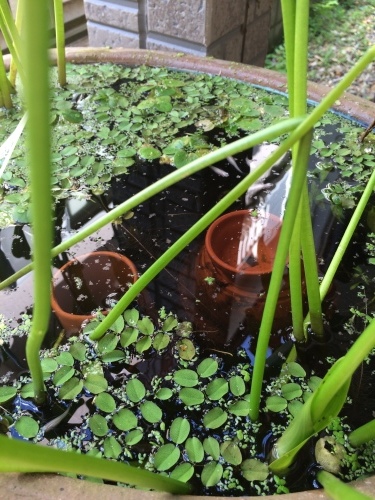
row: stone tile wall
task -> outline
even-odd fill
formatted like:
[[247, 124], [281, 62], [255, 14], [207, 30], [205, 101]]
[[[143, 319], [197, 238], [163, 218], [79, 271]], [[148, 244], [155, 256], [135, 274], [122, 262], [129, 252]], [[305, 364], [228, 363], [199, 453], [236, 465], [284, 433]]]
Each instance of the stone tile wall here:
[[175, 51], [236, 61], [240, 61], [250, 64], [263, 65], [268, 48], [271, 20], [276, 25], [278, 12], [277, 6], [280, 0], [104, 0], [85, 0], [85, 10], [88, 24], [89, 46], [102, 46], [140, 48]]

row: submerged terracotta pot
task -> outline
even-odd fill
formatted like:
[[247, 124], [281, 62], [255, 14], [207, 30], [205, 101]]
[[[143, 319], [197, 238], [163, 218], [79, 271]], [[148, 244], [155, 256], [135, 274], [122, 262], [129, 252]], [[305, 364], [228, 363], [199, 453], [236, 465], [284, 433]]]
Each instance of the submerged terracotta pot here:
[[68, 262], [54, 275], [51, 301], [53, 310], [65, 331], [66, 335], [71, 335], [80, 331], [82, 323], [93, 318], [93, 311], [99, 308], [106, 314], [112, 300], [117, 301], [136, 280], [138, 276], [135, 266], [127, 257], [117, 253], [105, 251], [99, 251], [79, 256]]
[[[197, 286], [200, 298], [211, 321], [220, 328], [220, 336], [216, 340], [225, 344], [232, 340], [238, 331], [245, 329], [255, 336], [261, 320], [282, 224], [281, 220], [273, 214], [254, 214], [248, 210], [240, 210], [225, 214], [212, 223], [206, 234], [205, 243], [198, 257], [197, 276]], [[279, 329], [290, 324], [290, 303], [286, 268], [275, 317], [275, 328]]]

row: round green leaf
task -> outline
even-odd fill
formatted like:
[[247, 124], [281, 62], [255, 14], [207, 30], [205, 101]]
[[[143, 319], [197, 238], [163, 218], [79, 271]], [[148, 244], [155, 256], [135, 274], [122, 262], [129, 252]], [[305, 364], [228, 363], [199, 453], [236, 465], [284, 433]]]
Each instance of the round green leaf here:
[[152, 339], [148, 336], [143, 336], [136, 344], [136, 351], [140, 354], [146, 351], [151, 348], [152, 343]]
[[128, 327], [121, 333], [120, 342], [122, 347], [125, 348], [132, 344], [136, 342], [138, 337], [138, 333], [139, 333], [137, 329], [132, 327]]
[[105, 363], [113, 363], [125, 358], [126, 357], [124, 352], [118, 349], [116, 349], [112, 351], [102, 355], [102, 362]]
[[151, 423], [155, 423], [159, 422], [162, 418], [162, 412], [160, 408], [154, 403], [150, 401], [145, 401], [144, 403], [140, 405], [140, 409], [143, 417], [145, 420]]
[[242, 417], [248, 416], [249, 412], [249, 403], [244, 400], [240, 400], [230, 404], [228, 407], [228, 412], [237, 416], [244, 416]]
[[302, 390], [299, 384], [295, 383], [287, 383], [281, 387], [281, 391], [284, 398], [289, 401], [290, 400], [300, 397], [302, 394]]
[[186, 418], [178, 417], [172, 421], [170, 429], [170, 438], [174, 443], [179, 444], [183, 443], [189, 435], [190, 431], [190, 423]]
[[73, 377], [74, 373], [74, 369], [70, 366], [63, 366], [57, 370], [52, 380], [54, 385], [62, 385], [67, 381]]
[[234, 396], [241, 396], [245, 393], [246, 389], [245, 383], [242, 377], [238, 376], [234, 376], [230, 378], [229, 383], [230, 390]]
[[64, 351], [65, 352], [61, 352], [55, 359], [57, 362], [57, 363], [61, 365], [72, 366], [74, 365], [74, 359], [72, 355], [70, 352]]
[[106, 413], [112, 413], [116, 408], [116, 404], [115, 400], [111, 395], [106, 392], [100, 392], [94, 399], [94, 403], [97, 407], [97, 408]]
[[290, 414], [294, 417], [296, 417], [298, 413], [302, 410], [303, 404], [301, 401], [295, 400], [293, 401], [291, 401], [288, 405], [288, 410]]
[[189, 339], [185, 338], [183, 339], [177, 343], [178, 352], [180, 357], [184, 360], [188, 360], [188, 361], [193, 359], [195, 355], [195, 349], [194, 345]]
[[99, 353], [104, 354], [113, 351], [116, 347], [118, 343], [119, 339], [118, 339], [117, 335], [112, 333], [110, 334], [107, 333], [104, 337], [99, 340], [97, 348]]
[[202, 444], [200, 440], [196, 437], [191, 437], [186, 440], [185, 447], [188, 457], [191, 462], [197, 463], [202, 462], [202, 461], [204, 457], [204, 449]]
[[122, 451], [122, 447], [120, 443], [112, 436], [108, 436], [110, 437], [105, 438], [103, 445], [104, 451], [104, 455], [106, 458], [110, 458], [117, 459], [121, 453]]
[[188, 369], [180, 369], [182, 370], [178, 370], [174, 373], [173, 378], [174, 382], [179, 385], [185, 387], [193, 387], [198, 384], [198, 376], [196, 372], [192, 370]]
[[207, 358], [200, 362], [200, 363], [197, 368], [197, 372], [200, 377], [205, 378], [209, 377], [213, 375], [217, 372], [218, 368], [218, 363], [216, 359], [208, 358]]
[[32, 418], [28, 416], [21, 416], [14, 425], [15, 428], [20, 435], [28, 439], [33, 438], [37, 435], [39, 430], [39, 426], [37, 422]]
[[41, 361], [42, 371], [45, 373], [51, 373], [58, 369], [58, 364], [56, 360], [52, 358], [42, 358]]
[[126, 385], [126, 393], [130, 401], [134, 403], [138, 403], [139, 402], [145, 397], [146, 391], [144, 384], [140, 381], [138, 379], [134, 378], [134, 379], [129, 380], [127, 384]]
[[169, 335], [159, 332], [155, 337], [152, 342], [153, 347], [158, 351], [160, 351], [168, 346], [170, 339]]
[[147, 317], [143, 317], [142, 319], [137, 322], [137, 327], [140, 332], [145, 335], [152, 335], [154, 332], [154, 327], [155, 329], [153, 322]]
[[139, 429], [133, 429], [135, 430], [131, 430], [125, 437], [125, 443], [129, 446], [131, 446], [136, 444], [142, 440], [143, 436], [143, 431]]
[[89, 373], [86, 378], [84, 382], [84, 386], [87, 390], [93, 394], [98, 394], [107, 390], [108, 386], [107, 380], [102, 375], [93, 373]]
[[159, 471], [166, 471], [172, 467], [176, 464], [180, 457], [180, 451], [174, 444], [168, 443], [167, 445], [162, 445], [156, 453], [154, 457], [154, 464], [155, 468]]
[[218, 460], [220, 456], [220, 446], [218, 441], [214, 438], [210, 436], [209, 437], [204, 439], [203, 444], [204, 451], [205, 451], [207, 455], [211, 456], [214, 460]]
[[237, 465], [241, 464], [242, 460], [242, 455], [240, 449], [236, 443], [231, 440], [227, 440], [229, 441], [224, 441], [221, 446], [221, 453], [225, 461], [233, 465]]
[[228, 416], [227, 413], [220, 408], [217, 407], [210, 410], [204, 415], [203, 422], [204, 426], [207, 428], [215, 429], [221, 427], [226, 421]]
[[11, 399], [16, 395], [17, 391], [16, 387], [10, 386], [2, 386], [4, 387], [0, 387], [0, 403], [3, 403], [10, 400]]
[[209, 398], [210, 399], [215, 401], [221, 399], [228, 391], [228, 382], [223, 378], [217, 378], [212, 381], [207, 385], [206, 389], [206, 393]]
[[34, 386], [32, 382], [30, 383], [28, 383], [22, 386], [20, 393], [22, 398], [26, 399], [27, 398], [33, 398], [34, 396]]
[[287, 401], [285, 398], [278, 396], [271, 396], [266, 399], [266, 405], [267, 409], [273, 412], [280, 412], [284, 410], [287, 406]]
[[164, 387], [164, 388], [159, 389], [155, 395], [158, 399], [162, 400], [166, 400], [171, 398], [173, 394], [173, 392], [171, 389], [167, 388]]
[[256, 459], [247, 459], [242, 462], [241, 467], [242, 474], [245, 479], [249, 481], [263, 481], [267, 479], [269, 472], [267, 464], [260, 461]]
[[107, 420], [102, 416], [98, 414], [95, 414], [88, 419], [88, 423], [89, 427], [93, 433], [95, 435], [100, 437], [104, 436], [109, 432]]
[[136, 326], [139, 319], [139, 312], [137, 309], [133, 308], [134, 309], [127, 309], [124, 313], [124, 318], [128, 325], [135, 327]]
[[71, 400], [75, 398], [82, 391], [83, 385], [83, 381], [78, 379], [77, 377], [72, 377], [71, 379], [66, 382], [60, 387], [59, 394], [59, 398], [62, 399], [67, 400]]
[[182, 482], [186, 482], [190, 480], [194, 473], [194, 467], [189, 463], [186, 462], [179, 465], [171, 472], [170, 477], [174, 479], [178, 480]]
[[121, 409], [113, 415], [113, 423], [119, 430], [126, 431], [130, 430], [136, 427], [138, 423], [138, 420], [135, 414], [131, 410], [124, 408], [126, 409]]
[[79, 361], [84, 361], [86, 358], [86, 346], [80, 342], [75, 342], [70, 346], [69, 351], [70, 353], [74, 358], [75, 359]]
[[303, 367], [299, 364], [295, 362], [289, 362], [291, 363], [287, 363], [287, 369], [289, 374], [295, 377], [302, 378], [303, 378], [306, 376], [306, 372]]
[[308, 381], [308, 385], [310, 389], [314, 392], [319, 386], [320, 385], [322, 380], [320, 377], [316, 376], [312, 376]]
[[202, 404], [204, 400], [204, 395], [202, 391], [192, 388], [183, 388], [179, 393], [180, 398], [186, 406], [193, 406]]
[[161, 153], [157, 148], [150, 146], [142, 146], [138, 151], [138, 155], [142, 158], [148, 160], [153, 160], [161, 157]]
[[162, 329], [165, 333], [166, 332], [170, 331], [177, 327], [178, 323], [177, 319], [173, 316], [168, 316], [163, 323]]
[[221, 464], [213, 461], [206, 464], [203, 469], [201, 476], [201, 480], [204, 486], [209, 487], [215, 486], [221, 479], [223, 474], [223, 468]]
[[113, 324], [111, 325], [110, 330], [114, 331], [116, 333], [120, 333], [123, 331], [125, 324], [125, 322], [123, 316], [119, 316]]

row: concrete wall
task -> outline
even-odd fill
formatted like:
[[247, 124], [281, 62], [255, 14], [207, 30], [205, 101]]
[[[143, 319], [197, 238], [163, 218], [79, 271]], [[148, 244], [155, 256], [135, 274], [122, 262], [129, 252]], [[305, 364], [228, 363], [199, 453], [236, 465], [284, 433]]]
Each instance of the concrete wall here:
[[277, 36], [278, 30], [279, 0], [85, 0], [85, 7], [90, 46], [124, 47], [169, 50], [248, 63], [262, 66], [267, 53], [270, 33]]

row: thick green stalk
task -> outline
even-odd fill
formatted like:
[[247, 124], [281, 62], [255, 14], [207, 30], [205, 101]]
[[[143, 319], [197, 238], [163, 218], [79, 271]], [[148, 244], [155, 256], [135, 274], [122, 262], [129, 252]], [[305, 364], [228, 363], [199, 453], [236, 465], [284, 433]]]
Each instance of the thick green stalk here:
[[375, 420], [371, 420], [371, 421], [366, 423], [349, 434], [349, 442], [353, 447], [357, 447], [363, 444], [375, 439]]
[[259, 413], [259, 409], [266, 357], [272, 325], [282, 281], [286, 260], [287, 262], [288, 250], [295, 222], [295, 215], [298, 209], [300, 202], [300, 197], [306, 176], [307, 162], [302, 158], [302, 154], [308, 154], [309, 150], [308, 146], [311, 142], [312, 130], [300, 139], [301, 164], [293, 173], [291, 186], [288, 198], [279, 241], [276, 253], [269, 289], [267, 295], [258, 338], [253, 371], [250, 396], [249, 413], [251, 420], [257, 420]]
[[[28, 1], [26, 0], [18, 0], [17, 5], [15, 23], [16, 28], [18, 33], [21, 33], [22, 26], [22, 22], [24, 18], [24, 9], [25, 1]], [[12, 57], [10, 65], [9, 74], [9, 79], [14, 88], [15, 85], [17, 73], [17, 66], [15, 61], [13, 57]]]
[[28, 112], [27, 135], [28, 162], [29, 166], [31, 191], [31, 205], [33, 236], [34, 288], [34, 302], [32, 326], [26, 345], [26, 355], [34, 386], [34, 393], [37, 401], [42, 401], [44, 397], [44, 388], [42, 372], [39, 356], [39, 351], [48, 327], [50, 310], [51, 254], [52, 230], [52, 206], [50, 176], [50, 134], [48, 58], [48, 14], [47, 5], [44, 0], [36, 0], [25, 3], [25, 15], [28, 21], [25, 25], [22, 53], [26, 79], [24, 87], [26, 106]]
[[139, 468], [118, 462], [95, 457], [73, 451], [65, 451], [45, 446], [33, 444], [19, 440], [0, 436], [0, 472], [40, 472], [71, 473], [91, 477], [95, 477], [121, 483], [125, 483], [142, 488], [168, 492], [175, 495], [189, 493], [190, 486], [180, 481]]
[[291, 0], [281, 0], [282, 14], [286, 60], [287, 76], [288, 85], [289, 107], [290, 114], [293, 118], [294, 114], [294, 92], [295, 88], [294, 83], [294, 60], [295, 28], [296, 6], [295, 1]]
[[63, 4], [62, 0], [54, 0], [54, 12], [55, 24], [56, 44], [57, 54], [58, 76], [60, 86], [63, 87], [66, 85], [66, 69], [65, 46], [65, 38], [64, 19], [64, 15]]
[[21, 46], [21, 40], [17, 29], [7, 0], [0, 0], [0, 29], [2, 33], [6, 43], [8, 49], [17, 67], [21, 77], [24, 81], [24, 75], [23, 70], [21, 66], [20, 60]]
[[349, 485], [344, 483], [338, 478], [332, 474], [326, 471], [322, 470], [317, 473], [317, 480], [321, 483], [323, 487], [325, 492], [334, 500], [370, 500], [374, 498], [356, 490]]
[[[210, 166], [215, 163], [263, 142], [272, 140], [295, 129], [302, 122], [302, 118], [295, 119], [284, 120], [242, 139], [236, 141], [210, 153], [176, 170], [159, 180], [122, 203], [79, 232], [52, 249], [51, 254], [54, 257], [71, 247], [115, 220], [156, 194], [183, 179], [206, 167]], [[0, 290], [7, 287], [33, 269], [32, 262], [0, 283]], [[271, 155], [271, 158], [274, 163], [289, 149], [292, 143], [289, 140], [281, 149]], [[258, 169], [256, 179], [265, 173], [267, 169]]]
[[4, 62], [2, 57], [0, 57], [0, 90], [3, 101], [2, 105], [9, 109], [12, 108], [12, 102], [10, 90], [11, 87], [7, 77]]

